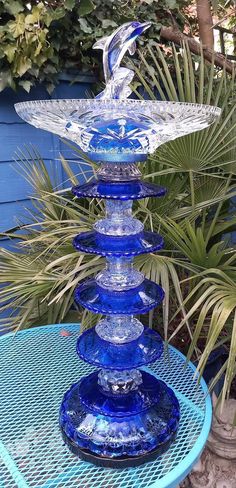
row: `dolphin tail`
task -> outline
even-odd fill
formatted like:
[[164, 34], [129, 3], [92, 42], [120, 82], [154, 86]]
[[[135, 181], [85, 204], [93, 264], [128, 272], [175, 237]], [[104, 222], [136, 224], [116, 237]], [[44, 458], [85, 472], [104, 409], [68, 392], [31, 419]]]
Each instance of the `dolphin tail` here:
[[107, 40], [107, 37], [104, 37], [100, 39], [91, 47], [94, 49], [101, 49], [103, 50]]
[[96, 96], [96, 99], [124, 99], [128, 97], [132, 92], [132, 91], [128, 85], [132, 80], [134, 76], [134, 72], [128, 68], [120, 67], [115, 71], [110, 79], [107, 84], [104, 90]]

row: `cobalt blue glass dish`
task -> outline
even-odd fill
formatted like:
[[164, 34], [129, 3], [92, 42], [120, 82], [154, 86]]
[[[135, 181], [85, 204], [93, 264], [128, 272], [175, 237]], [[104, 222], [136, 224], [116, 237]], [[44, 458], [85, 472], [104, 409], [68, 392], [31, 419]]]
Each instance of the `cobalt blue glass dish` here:
[[154, 376], [146, 372], [142, 371], [142, 384], [134, 390], [124, 394], [109, 394], [100, 387], [98, 381], [99, 372], [95, 372], [84, 378], [80, 381], [79, 388], [79, 397], [82, 405], [93, 413], [95, 412], [102, 415], [108, 415], [119, 418], [124, 416], [129, 416], [142, 413], [159, 402], [160, 398], [160, 392], [161, 382]]
[[145, 198], [150, 197], [163, 197], [166, 193], [166, 189], [153, 183], [138, 180], [118, 182], [110, 181], [96, 180], [82, 185], [74, 186], [72, 189], [73, 194], [78, 197], [101, 198], [107, 199], [122, 200], [136, 200]]
[[144, 231], [137, 234], [126, 236], [126, 238], [118, 236], [105, 235], [95, 231], [90, 231], [81, 233], [74, 238], [73, 242], [73, 246], [79, 251], [87, 253], [96, 254], [103, 256], [112, 256], [116, 257], [125, 256], [134, 256], [146, 253], [154, 252], [162, 249], [164, 245], [164, 241], [163, 237], [156, 233], [148, 231]]
[[92, 328], [86, 331], [78, 338], [77, 345], [77, 352], [81, 359], [95, 366], [107, 369], [120, 370], [126, 369], [126, 370], [135, 368], [149, 364], [160, 358], [163, 351], [163, 343], [159, 334], [152, 329], [145, 327], [142, 334], [136, 340], [121, 344], [117, 344], [103, 340], [96, 332], [95, 328]]
[[161, 303], [164, 298], [164, 291], [158, 284], [146, 279], [138, 286], [124, 291], [117, 291], [99, 286], [94, 279], [91, 279], [86, 281], [76, 288], [75, 293], [75, 300], [84, 307], [96, 313], [107, 314], [131, 315], [140, 314], [144, 314]]
[[158, 401], [155, 405], [150, 407], [142, 412], [127, 416], [125, 414], [119, 418], [115, 416], [111, 406], [111, 411], [104, 416], [83, 406], [79, 400], [80, 390], [80, 382], [73, 385], [66, 393], [63, 399], [60, 412], [60, 423], [63, 434], [66, 441], [74, 452], [78, 452], [78, 448], [87, 450], [97, 455], [104, 457], [121, 459], [125, 456], [137, 457], [158, 449], [155, 454], [159, 454], [164, 451], [175, 437], [178, 426], [179, 416], [179, 404], [173, 392], [164, 382], [157, 380], [159, 384], [158, 390], [159, 394]]

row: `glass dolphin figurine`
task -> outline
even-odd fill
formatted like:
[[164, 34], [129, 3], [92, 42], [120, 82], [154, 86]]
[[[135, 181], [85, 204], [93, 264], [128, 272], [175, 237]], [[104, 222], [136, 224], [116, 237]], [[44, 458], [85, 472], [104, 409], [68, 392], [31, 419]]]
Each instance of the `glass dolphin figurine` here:
[[106, 87], [104, 91], [97, 95], [96, 99], [113, 99], [126, 98], [130, 95], [132, 91], [128, 86], [131, 82], [135, 73], [128, 68], [120, 67], [120, 64], [127, 50], [132, 56], [135, 52], [136, 48], [136, 38], [151, 26], [151, 22], [146, 22], [142, 23], [134, 21], [134, 22], [125, 23], [113, 32], [110, 36], [102, 38], [94, 44], [93, 49], [103, 49], [103, 65]]

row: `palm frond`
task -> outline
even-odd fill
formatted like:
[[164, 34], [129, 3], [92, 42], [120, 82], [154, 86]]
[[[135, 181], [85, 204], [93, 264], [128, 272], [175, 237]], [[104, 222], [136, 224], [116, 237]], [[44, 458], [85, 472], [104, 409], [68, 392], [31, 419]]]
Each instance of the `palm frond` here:
[[[140, 81], [149, 87], [148, 93], [152, 91], [152, 98], [155, 98], [155, 93], [159, 94], [162, 100], [169, 100], [185, 102], [195, 102], [222, 106], [222, 119], [207, 130], [197, 132], [170, 142], [160, 147], [155, 157], [169, 169], [171, 168], [185, 172], [191, 171], [196, 172], [206, 170], [228, 164], [235, 167], [236, 128], [235, 121], [235, 85], [234, 74], [230, 77], [223, 71], [216, 72], [213, 60], [210, 67], [206, 65], [202, 54], [193, 61], [188, 45], [184, 43], [181, 50], [177, 53], [176, 48], [172, 45], [173, 64], [167, 63], [159, 46], [149, 47], [149, 53], [156, 70], [150, 65], [140, 52], [141, 68], [135, 70]], [[234, 157], [232, 163], [232, 155], [234, 150]]]

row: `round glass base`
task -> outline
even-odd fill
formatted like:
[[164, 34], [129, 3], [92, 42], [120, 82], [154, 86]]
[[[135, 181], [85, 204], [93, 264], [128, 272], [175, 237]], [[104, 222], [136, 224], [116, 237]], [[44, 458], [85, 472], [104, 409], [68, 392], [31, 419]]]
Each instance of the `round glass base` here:
[[99, 467], [111, 468], [116, 469], [122, 469], [130, 467], [137, 467], [148, 462], [154, 461], [158, 457], [167, 451], [170, 446], [176, 438], [177, 432], [172, 434], [169, 440], [161, 444], [155, 449], [144, 454], [135, 456], [122, 456], [114, 458], [103, 455], [97, 455], [90, 451], [86, 449], [82, 449], [78, 447], [78, 445], [67, 436], [62, 428], [61, 429], [62, 437], [65, 443], [73, 454], [79, 457], [82, 461], [88, 462], [95, 465]]
[[[116, 149], [113, 153], [106, 152], [106, 148], [104, 151], [90, 152], [86, 151], [88, 156], [91, 160], [102, 164], [102, 163], [106, 161], [109, 162], [116, 164], [118, 162], [123, 163], [125, 163], [130, 162], [128, 163], [141, 162], [146, 161], [147, 159], [148, 154], [147, 153], [123, 152], [118, 152]], [[105, 145], [107, 141], [105, 138]], [[94, 145], [97, 146], [97, 144]]]
[[180, 417], [178, 400], [171, 389], [163, 381], [155, 380], [159, 382], [159, 394], [158, 401], [144, 412], [137, 413], [133, 415], [126, 416], [124, 411], [123, 416], [119, 418], [113, 416], [112, 408], [109, 415], [102, 415], [99, 413], [93, 412], [82, 405], [79, 399], [79, 388], [80, 382], [76, 383], [66, 392], [61, 405], [59, 421], [64, 437], [68, 442], [73, 444], [75, 448], [88, 450], [96, 456], [106, 457], [110, 459], [119, 459], [125, 456], [142, 456], [156, 449], [168, 447], [170, 443], [175, 437], [178, 427]]

